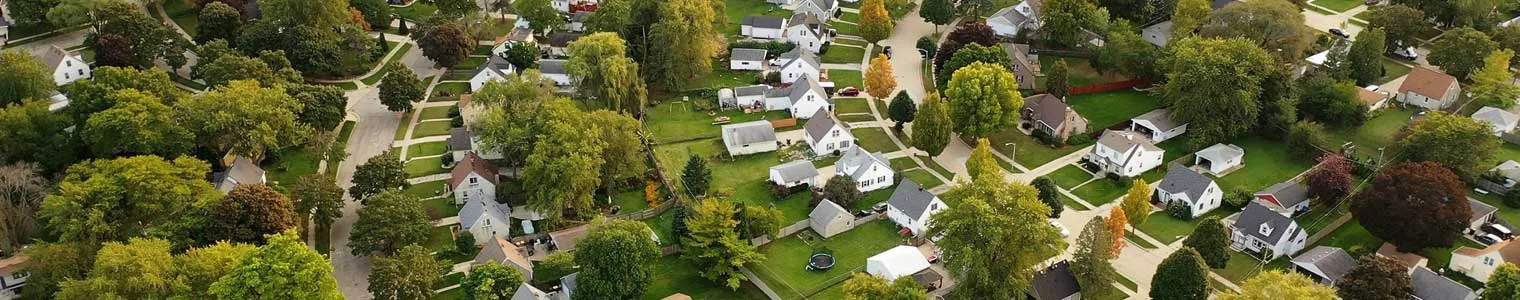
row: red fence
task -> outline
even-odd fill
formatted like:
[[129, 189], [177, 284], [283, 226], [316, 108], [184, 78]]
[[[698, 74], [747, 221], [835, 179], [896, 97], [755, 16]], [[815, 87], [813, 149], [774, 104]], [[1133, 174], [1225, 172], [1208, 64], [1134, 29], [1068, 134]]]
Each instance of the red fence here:
[[1067, 89], [1068, 95], [1079, 95], [1106, 92], [1132, 88], [1137, 86], [1148, 85], [1148, 81], [1137, 79], [1131, 80], [1075, 87], [1071, 87]]

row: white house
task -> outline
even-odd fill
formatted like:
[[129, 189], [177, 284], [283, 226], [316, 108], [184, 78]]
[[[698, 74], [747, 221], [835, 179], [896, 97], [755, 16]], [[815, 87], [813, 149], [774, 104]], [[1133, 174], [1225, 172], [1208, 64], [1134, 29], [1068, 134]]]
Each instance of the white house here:
[[[769, 110], [767, 107], [767, 95], [771, 92], [772, 88], [767, 85], [753, 85], [747, 86], [720, 90], [720, 104], [724, 109], [743, 108], [757, 110]], [[731, 94], [724, 95], [722, 90], [728, 90]]]
[[465, 160], [457, 161], [451, 172], [452, 176], [450, 183], [450, 187], [453, 192], [456, 204], [464, 204], [472, 200], [486, 200], [494, 202], [496, 198], [496, 185], [498, 184], [497, 171], [494, 167], [490, 166], [488, 162], [476, 155], [471, 154], [466, 156]]
[[812, 151], [816, 154], [822, 155], [829, 154], [851, 148], [855, 139], [851, 133], [850, 129], [843, 123], [838, 121], [832, 114], [826, 111], [819, 110], [809, 121], [805, 127], [806, 139]]
[[3, 1], [0, 1], [0, 44], [4, 44], [9, 38], [8, 33], [9, 28], [13, 22], [9, 15], [7, 8]]
[[1212, 179], [1179, 164], [1172, 164], [1163, 180], [1155, 186], [1155, 196], [1157, 201], [1169, 207], [1175, 203], [1184, 205], [1191, 211], [1191, 215], [1195, 217], [1206, 214], [1220, 206], [1223, 193], [1220, 187]]
[[473, 260], [476, 265], [494, 261], [500, 264], [518, 269], [524, 278], [532, 278], [533, 270], [533, 265], [526, 257], [518, 246], [503, 238], [493, 238], [483, 243], [485, 244]]
[[471, 91], [477, 91], [487, 83], [491, 81], [505, 81], [511, 76], [515, 74], [515, 69], [513, 65], [506, 61], [503, 57], [496, 55], [491, 55], [487, 62], [480, 65], [475, 71], [475, 75], [470, 80]]
[[1487, 282], [1497, 267], [1505, 263], [1520, 263], [1520, 244], [1512, 241], [1505, 241], [1480, 249], [1465, 247], [1460, 247], [1452, 251], [1449, 268], [1481, 282]]
[[763, 49], [736, 48], [731, 50], [729, 65], [731, 70], [748, 70], [759, 71], [764, 70], [767, 51]]
[[19, 299], [22, 287], [25, 285], [30, 275], [25, 269], [28, 258], [23, 254], [17, 254], [7, 258], [0, 259], [0, 299], [6, 300], [15, 299]]
[[465, 127], [461, 127], [451, 129], [449, 138], [447, 139], [448, 149], [452, 158], [452, 161], [457, 162], [465, 161], [469, 155], [477, 155], [482, 159], [488, 160], [501, 159], [505, 156], [500, 151], [481, 146], [481, 140]]
[[911, 276], [930, 267], [928, 260], [923, 253], [913, 246], [898, 246], [868, 258], [866, 266], [866, 273], [891, 281], [901, 277]]
[[81, 55], [73, 54], [55, 45], [47, 50], [41, 58], [43, 62], [52, 73], [53, 79], [56, 85], [61, 86], [83, 79], [91, 77], [91, 68]]
[[809, 227], [824, 238], [828, 238], [853, 228], [855, 219], [853, 215], [847, 210], [832, 201], [828, 199], [823, 199], [809, 214]]
[[1187, 124], [1178, 122], [1171, 118], [1170, 110], [1162, 108], [1151, 111], [1131, 119], [1131, 123], [1130, 130], [1142, 133], [1148, 137], [1153, 143], [1159, 143], [1185, 133], [1187, 129]]
[[987, 19], [986, 23], [998, 36], [1010, 38], [1017, 36], [1019, 32], [1027, 30], [1032, 32], [1040, 27], [1039, 15], [1043, 2], [1042, 0], [1025, 0], [1016, 5], [1000, 9]]
[[931, 216], [949, 207], [935, 195], [929, 192], [910, 179], [904, 179], [896, 188], [888, 201], [887, 217], [899, 226], [910, 229], [914, 235], [923, 234], [927, 229]]
[[816, 53], [820, 52], [822, 46], [830, 41], [833, 31], [828, 26], [826, 21], [813, 14], [800, 12], [793, 15], [786, 23], [784, 36], [787, 40], [795, 43], [798, 49], [804, 49], [809, 52]]
[[1194, 165], [1203, 166], [1206, 171], [1217, 176], [1223, 176], [1224, 173], [1241, 166], [1243, 162], [1244, 149], [1234, 145], [1220, 143], [1201, 150], [1195, 153], [1195, 158]]
[[733, 156], [775, 151], [778, 147], [774, 128], [769, 121], [761, 120], [721, 126], [721, 133], [727, 152]]
[[236, 156], [225, 171], [213, 174], [213, 178], [215, 183], [215, 188], [225, 194], [241, 185], [253, 185], [264, 184], [267, 182], [266, 171], [262, 169], [249, 158], [241, 156]]
[[1231, 226], [1234, 233], [1231, 236], [1231, 247], [1240, 250], [1265, 254], [1271, 259], [1295, 253], [1304, 247], [1307, 236], [1306, 232], [1290, 217], [1277, 212], [1256, 201], [1251, 201]]
[[1271, 186], [1262, 191], [1256, 192], [1253, 196], [1257, 202], [1261, 202], [1264, 206], [1281, 214], [1290, 216], [1295, 213], [1306, 212], [1310, 209], [1309, 193], [1307, 187], [1296, 182], [1288, 181], [1290, 182], [1282, 182]]
[[869, 153], [860, 147], [856, 146], [844, 150], [836, 164], [836, 176], [848, 176], [856, 182], [858, 190], [862, 192], [867, 192], [889, 187], [894, 183], [895, 172], [890, 166], [889, 162], [882, 153]]
[[1091, 151], [1085, 155], [1084, 159], [1090, 161], [1099, 167], [1103, 173], [1114, 173], [1124, 177], [1134, 177], [1161, 165], [1164, 154], [1164, 150], [1154, 145], [1147, 137], [1135, 132], [1106, 130]]
[[778, 69], [782, 83], [791, 84], [804, 79], [810, 78], [814, 80], [818, 80], [822, 69], [821, 64], [817, 55], [811, 52], [804, 51], [800, 46], [789, 52], [782, 54], [778, 59], [783, 62]]
[[568, 56], [568, 45], [582, 37], [583, 34], [566, 32], [556, 32], [546, 37], [544, 41], [540, 46], [545, 48], [550, 55], [556, 57], [564, 57]]
[[797, 13], [806, 13], [816, 15], [823, 21], [826, 22], [832, 19], [837, 12], [838, 9], [837, 0], [796, 0], [796, 8], [792, 10]]
[[1481, 108], [1471, 116], [1472, 118], [1490, 125], [1494, 136], [1501, 136], [1504, 134], [1515, 130], [1518, 122], [1520, 122], [1520, 115], [1497, 108], [1486, 106]]
[[784, 37], [784, 30], [787, 26], [787, 19], [767, 16], [745, 16], [741, 23], [741, 35], [751, 38], [760, 39], [778, 39]]
[[525, 27], [514, 27], [505, 40], [495, 45], [492, 50], [492, 55], [503, 56], [514, 45], [519, 44], [536, 43], [536, 41], [531, 30]]
[[1368, 111], [1375, 111], [1384, 108], [1386, 105], [1387, 101], [1393, 97], [1391, 93], [1379, 90], [1379, 86], [1373, 85], [1358, 90], [1358, 99], [1368, 106]]
[[1447, 74], [1421, 66], [1416, 66], [1407, 76], [1398, 91], [1400, 101], [1412, 105], [1433, 110], [1443, 109], [1454, 103], [1460, 95], [1461, 89], [1456, 78]]
[[805, 184], [812, 186], [816, 186], [816, 178], [819, 174], [817, 168], [815, 168], [811, 161], [805, 160], [798, 160], [770, 167], [768, 179], [774, 184], [789, 187], [793, 187]]
[[506, 205], [497, 203], [494, 198], [475, 197], [467, 201], [461, 208], [458, 214], [461, 229], [471, 234], [478, 245], [486, 242], [509, 237], [510, 221], [508, 217], [511, 208]]
[[559, 59], [543, 59], [539, 61], [539, 68], [542, 78], [550, 80], [555, 82], [558, 87], [571, 86], [573, 83], [565, 67], [567, 60]]
[[818, 82], [811, 78], [805, 78], [788, 87], [776, 89], [771, 89], [766, 98], [766, 110], [787, 110], [793, 117], [801, 119], [808, 119], [814, 116], [819, 112], [832, 112], [834, 103]]

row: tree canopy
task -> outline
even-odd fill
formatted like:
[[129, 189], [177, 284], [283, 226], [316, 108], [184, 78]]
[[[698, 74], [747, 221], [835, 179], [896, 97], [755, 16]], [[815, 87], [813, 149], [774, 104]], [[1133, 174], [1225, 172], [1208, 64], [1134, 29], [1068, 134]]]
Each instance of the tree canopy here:
[[930, 92], [925, 98], [915, 115], [910, 139], [913, 147], [926, 152], [931, 156], [938, 156], [949, 144], [954, 124], [949, 113], [950, 108], [948, 102], [934, 92]]
[[1500, 141], [1494, 138], [1486, 123], [1467, 117], [1435, 111], [1410, 127], [1408, 135], [1399, 140], [1404, 157], [1411, 161], [1430, 161], [1438, 163], [1464, 178], [1470, 178], [1482, 170], [1487, 168], [1497, 153]]
[[910, 276], [902, 276], [890, 282], [882, 278], [858, 272], [843, 283], [844, 299], [849, 300], [879, 300], [883, 299], [904, 300], [928, 300], [927, 292]]
[[374, 253], [389, 254], [396, 253], [406, 246], [421, 243], [428, 240], [428, 233], [433, 224], [417, 198], [397, 191], [387, 191], [366, 199], [366, 204], [357, 211], [357, 221], [354, 223], [349, 243], [353, 255], [360, 256]]
[[227, 85], [175, 103], [176, 116], [181, 124], [193, 132], [199, 145], [206, 146], [220, 153], [231, 153], [243, 156], [258, 157], [268, 150], [279, 149], [300, 144], [310, 133], [311, 127], [296, 122], [296, 116], [303, 109], [303, 105], [287, 94], [282, 87], [261, 87], [257, 81], [233, 81]]
[[1189, 124], [1187, 139], [1190, 148], [1199, 149], [1205, 146], [1224, 141], [1247, 132], [1256, 122], [1260, 110], [1258, 99], [1262, 89], [1260, 84], [1273, 60], [1265, 51], [1245, 39], [1212, 39], [1190, 38], [1172, 42], [1168, 48], [1168, 54], [1161, 62], [1162, 68], [1167, 70], [1167, 82], [1161, 89], [1160, 94], [1163, 102], [1171, 104], [1173, 118], [1180, 122]]
[[1095, 287], [1104, 287], [1084, 290], [1084, 296], [1102, 299], [1107, 296], [1114, 295], [1119, 291], [1111, 287], [1116, 282], [1118, 274], [1109, 261], [1118, 255], [1112, 250], [1115, 240], [1113, 234], [1108, 230], [1102, 217], [1094, 217], [1087, 222], [1082, 229], [1076, 241], [1077, 247], [1070, 262], [1070, 269], [1080, 286]]
[[429, 253], [428, 249], [413, 243], [402, 248], [394, 256], [380, 257], [373, 258], [374, 266], [368, 278], [368, 290], [378, 299], [428, 299], [434, 296], [434, 285], [442, 280], [442, 276], [448, 272], [451, 266], [447, 263], [439, 260]]
[[388, 151], [379, 155], [370, 158], [364, 163], [356, 167], [351, 181], [352, 185], [348, 190], [350, 196], [354, 199], [363, 201], [372, 196], [386, 191], [404, 188], [408, 186], [407, 179], [403, 164], [395, 153]]
[[1236, 38], [1243, 38], [1262, 49], [1268, 49], [1267, 53], [1274, 53], [1280, 61], [1296, 61], [1301, 59], [1314, 42], [1315, 35], [1313, 30], [1306, 26], [1304, 17], [1299, 7], [1286, 0], [1267, 0], [1233, 3], [1209, 14], [1208, 21], [1200, 27], [1199, 35], [1203, 36], [1223, 39]]
[[232, 189], [225, 197], [210, 206], [209, 225], [203, 234], [208, 237], [208, 241], [230, 241], [240, 243], [263, 244], [265, 236], [275, 234], [296, 227], [298, 223], [291, 200], [273, 188], [262, 184], [250, 185], [244, 184]]
[[1465, 79], [1485, 65], [1485, 59], [1492, 52], [1498, 49], [1498, 43], [1491, 40], [1487, 34], [1469, 27], [1462, 27], [1447, 32], [1430, 46], [1430, 54], [1427, 58], [1430, 64], [1440, 67], [1445, 73], [1460, 79]]
[[7, 106], [19, 103], [26, 99], [45, 100], [57, 90], [50, 70], [46, 70], [41, 61], [26, 52], [19, 50], [0, 51], [0, 106]]
[[958, 281], [956, 288], [950, 296], [966, 298], [1011, 299], [1024, 294], [1031, 284], [1036, 267], [1066, 249], [1066, 242], [1046, 220], [1050, 209], [1038, 201], [1038, 191], [1031, 186], [1000, 180], [979, 180], [969, 184], [956, 186], [949, 192], [964, 196], [958, 204], [931, 216], [929, 231], [924, 236], [943, 236], [939, 244], [948, 268]]
[[1285, 299], [1332, 299], [1336, 297], [1336, 290], [1332, 287], [1316, 283], [1314, 280], [1298, 273], [1281, 270], [1269, 270], [1258, 274], [1247, 280], [1240, 287], [1240, 292], [1229, 292], [1222, 294], [1219, 298], [1225, 300], [1262, 300]]
[[569, 100], [561, 98], [546, 103], [540, 117], [543, 123], [541, 140], [534, 145], [522, 173], [528, 206], [548, 218], [551, 223], [561, 221], [567, 209], [580, 216], [591, 216], [594, 209], [593, 194], [601, 185], [601, 170], [608, 158], [602, 156], [606, 142], [599, 139], [600, 125], [588, 123], [586, 114], [578, 110]]
[[652, 282], [654, 276], [653, 263], [661, 257], [659, 247], [650, 237], [653, 231], [643, 222], [616, 219], [609, 220], [595, 220], [588, 234], [577, 243], [575, 261], [580, 267], [575, 294], [592, 299], [631, 299], [641, 297]]
[[1386, 167], [1373, 177], [1369, 188], [1359, 193], [1352, 200], [1350, 210], [1357, 219], [1372, 235], [1391, 243], [1403, 252], [1414, 252], [1431, 247], [1448, 247], [1454, 244], [1472, 219], [1466, 195], [1466, 187], [1458, 176], [1439, 164], [1427, 161], [1401, 163]]
[[1341, 298], [1349, 300], [1387, 300], [1404, 299], [1413, 293], [1412, 282], [1407, 268], [1400, 262], [1391, 258], [1375, 255], [1363, 255], [1357, 262], [1356, 266], [1349, 270], [1336, 285], [1339, 290], [1338, 294]]
[[1192, 248], [1198, 252], [1210, 268], [1219, 269], [1224, 268], [1230, 259], [1230, 235], [1231, 231], [1216, 217], [1211, 217], [1199, 223], [1188, 237], [1184, 240], [1183, 245]]
[[343, 299], [333, 275], [333, 265], [321, 254], [305, 245], [293, 230], [266, 238], [269, 242], [248, 254], [236, 268], [211, 285], [210, 293], [220, 299], [246, 300], [259, 299], [308, 299], [331, 300]]
[[749, 263], [757, 263], [766, 259], [747, 240], [741, 239], [735, 230], [740, 222], [734, 219], [736, 208], [732, 202], [708, 198], [693, 206], [693, 213], [685, 220], [690, 233], [682, 238], [682, 257], [697, 265], [703, 278], [719, 283], [731, 289], [738, 289], [744, 280], [744, 276], [739, 269]]
[[1184, 247], [1169, 256], [1160, 263], [1151, 283], [1150, 298], [1160, 300], [1203, 300], [1208, 298], [1211, 290], [1209, 286], [1209, 271], [1200, 254], [1191, 247]]
[[192, 208], [206, 205], [217, 196], [204, 176], [209, 172], [209, 165], [193, 158], [182, 156], [171, 161], [154, 156], [137, 156], [117, 159], [88, 161], [71, 166], [54, 194], [44, 199], [39, 215], [46, 220], [48, 226], [61, 240], [94, 243], [123, 240], [165, 230]]
[[1022, 96], [1017, 92], [1018, 82], [1007, 68], [997, 65], [980, 62], [976, 62], [956, 71], [952, 77], [945, 92], [946, 97], [950, 99], [950, 114], [954, 123], [953, 132], [970, 137], [983, 137], [1000, 131], [1015, 124], [1019, 118], [1018, 111], [1024, 104]]
[[[525, 280], [522, 273], [517, 268], [501, 264], [495, 261], [488, 261], [484, 263], [472, 266], [470, 271], [460, 283], [459, 288], [463, 289], [467, 295], [473, 299], [509, 299]], [[558, 254], [567, 252], [556, 252]]]

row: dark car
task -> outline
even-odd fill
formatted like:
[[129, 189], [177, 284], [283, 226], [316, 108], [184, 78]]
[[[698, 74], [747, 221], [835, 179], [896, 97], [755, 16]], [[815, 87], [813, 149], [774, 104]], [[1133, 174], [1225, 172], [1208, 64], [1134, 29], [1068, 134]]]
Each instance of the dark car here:
[[860, 210], [856, 212], [855, 212], [854, 216], [857, 218], [861, 218], [866, 217], [871, 215], [873, 213], [869, 210]]
[[883, 202], [882, 203], [878, 203], [872, 206], [872, 209], [877, 212], [885, 212], [887, 209], [887, 203]]
[[851, 86], [850, 86], [843, 89], [842, 88], [838, 94], [841, 96], [857, 96], [860, 94], [860, 90], [858, 88]]
[[1337, 28], [1332, 28], [1328, 31], [1332, 34], [1338, 36], [1342, 38], [1352, 38], [1349, 34], [1342, 30]]
[[1480, 234], [1476, 236], [1476, 240], [1486, 246], [1491, 245], [1498, 243], [1502, 241], [1502, 239], [1492, 234]]
[[890, 46], [885, 46], [883, 49], [882, 54], [884, 55], [890, 59], [892, 55], [892, 47]]

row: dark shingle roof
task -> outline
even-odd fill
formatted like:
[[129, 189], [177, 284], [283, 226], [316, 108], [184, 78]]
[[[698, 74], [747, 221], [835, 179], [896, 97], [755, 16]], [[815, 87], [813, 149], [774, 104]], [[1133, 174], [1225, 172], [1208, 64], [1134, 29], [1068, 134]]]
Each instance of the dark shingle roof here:
[[1303, 269], [1308, 270], [1326, 278], [1332, 282], [1337, 282], [1353, 268], [1357, 265], [1357, 261], [1341, 248], [1322, 246], [1317, 246], [1291, 259], [1293, 264]]
[[558, 59], [544, 59], [539, 62], [539, 69], [542, 74], [567, 74], [566, 71], [565, 65], [567, 62], [566, 60]]
[[828, 29], [828, 25], [816, 16], [810, 13], [796, 13], [789, 19], [787, 26], [806, 26], [813, 35], [821, 37]]
[[[1233, 226], [1235, 229], [1235, 234], [1245, 234], [1259, 239], [1268, 243], [1275, 243], [1281, 240], [1284, 235], [1288, 233], [1290, 225], [1295, 224], [1292, 219], [1268, 208], [1260, 203], [1255, 201], [1251, 201], [1237, 219]], [[1261, 231], [1261, 224], [1268, 224], [1271, 230], [1264, 235]], [[1299, 230], [1294, 227], [1294, 231]]]
[[1469, 204], [1471, 213], [1471, 218], [1474, 220], [1485, 217], [1497, 211], [1497, 208], [1481, 201], [1476, 200], [1470, 197], [1468, 197]]
[[575, 33], [560, 32], [549, 35], [546, 42], [549, 46], [558, 48], [567, 47], [569, 43], [579, 39], [582, 35]]
[[821, 140], [839, 122], [826, 110], [820, 109], [811, 118], [805, 127], [806, 134], [816, 141]]
[[1168, 172], [1157, 188], [1168, 193], [1185, 193], [1192, 201], [1199, 201], [1205, 189], [1207, 189], [1213, 181], [1209, 178], [1190, 169], [1179, 164], [1174, 163], [1169, 166]]
[[1446, 277], [1439, 275], [1424, 267], [1416, 267], [1411, 275], [1411, 280], [1414, 292], [1414, 296], [1424, 300], [1456, 300], [1477, 299], [1475, 293], [1469, 288]]
[[888, 201], [889, 206], [896, 208], [911, 218], [918, 218], [922, 216], [924, 212], [928, 210], [928, 206], [932, 203], [936, 196], [924, 189], [918, 184], [912, 180], [905, 178], [900, 182]]
[[742, 21], [742, 25], [748, 25], [754, 27], [777, 29], [781, 29], [785, 21], [785, 19], [767, 16], [745, 16]]
[[777, 140], [774, 129], [768, 121], [761, 120], [757, 121], [725, 125], [721, 127], [723, 138], [727, 144], [733, 146], [764, 142], [773, 142]]
[[1262, 191], [1257, 193], [1259, 195], [1265, 194], [1272, 195], [1284, 208], [1291, 207], [1308, 200], [1309, 197], [1307, 187], [1292, 181], [1284, 182], [1273, 185]]
[[458, 128], [454, 128], [450, 130], [450, 136], [448, 139], [448, 147], [450, 151], [467, 151], [473, 149], [471, 135], [467, 128], [460, 127]]
[[1060, 128], [1066, 120], [1066, 114], [1070, 107], [1058, 97], [1048, 94], [1038, 94], [1025, 99], [1025, 104], [1024, 109], [1030, 112], [1034, 120], [1043, 122], [1052, 128]]
[[767, 85], [751, 85], [753, 86], [738, 87], [733, 89], [736, 97], [750, 96], [759, 95], [764, 95], [771, 90], [771, 87]]
[[1034, 275], [1030, 290], [1028, 291], [1030, 297], [1036, 300], [1053, 300], [1064, 299], [1081, 291], [1081, 287], [1074, 276], [1069, 269], [1069, 263], [1066, 261], [1061, 261]]

